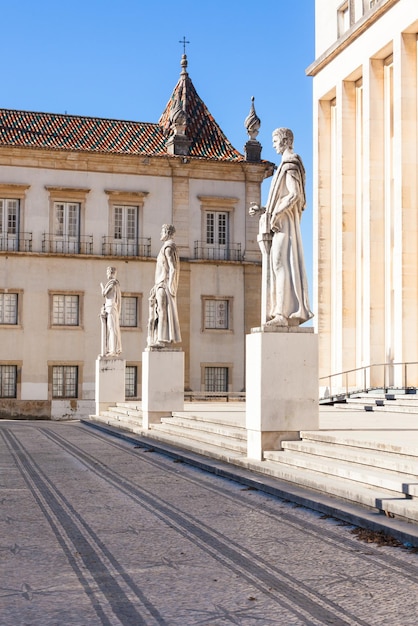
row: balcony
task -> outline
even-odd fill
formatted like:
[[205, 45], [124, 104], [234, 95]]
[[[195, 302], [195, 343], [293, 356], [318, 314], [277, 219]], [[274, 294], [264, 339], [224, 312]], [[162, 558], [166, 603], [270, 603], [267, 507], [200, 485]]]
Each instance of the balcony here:
[[126, 238], [115, 239], [115, 238], [104, 236], [102, 240], [102, 255], [107, 256], [120, 256], [127, 257], [125, 256], [136, 257], [151, 257], [151, 238], [138, 238], [134, 240]]
[[0, 235], [0, 251], [15, 252], [32, 252], [32, 233], [22, 232], [18, 234], [4, 234]]
[[225, 246], [208, 244], [203, 241], [195, 241], [194, 246], [194, 258], [196, 259], [218, 261], [242, 261], [241, 244], [239, 243], [231, 243]]
[[68, 254], [93, 254], [93, 235], [82, 236], [75, 238], [63, 237], [48, 233], [43, 233], [42, 244], [42, 252], [45, 253]]

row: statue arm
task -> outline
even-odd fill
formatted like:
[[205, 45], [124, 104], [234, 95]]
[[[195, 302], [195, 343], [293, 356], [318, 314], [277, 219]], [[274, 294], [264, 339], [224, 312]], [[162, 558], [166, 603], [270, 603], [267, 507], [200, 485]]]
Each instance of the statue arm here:
[[167, 286], [170, 293], [173, 297], [176, 295], [176, 286], [177, 288], [176, 282], [177, 266], [176, 262], [175, 255], [171, 247], [167, 247], [165, 251], [165, 255], [167, 260], [169, 272], [168, 277]]
[[272, 212], [271, 222], [274, 226], [275, 219], [282, 213], [291, 210], [300, 199], [300, 181], [298, 176], [295, 171], [289, 170], [286, 174], [286, 178], [285, 182], [288, 193], [282, 197]]

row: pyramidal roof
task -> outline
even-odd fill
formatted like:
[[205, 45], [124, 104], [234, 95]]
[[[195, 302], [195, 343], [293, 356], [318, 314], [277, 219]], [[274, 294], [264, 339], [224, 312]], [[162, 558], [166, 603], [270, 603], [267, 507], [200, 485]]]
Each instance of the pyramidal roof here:
[[182, 74], [158, 123], [147, 123], [71, 115], [0, 109], [0, 146], [9, 146], [82, 152], [105, 153], [148, 156], [165, 156], [178, 153], [168, 148], [170, 141], [182, 140], [190, 157], [222, 161], [244, 161], [245, 159], [230, 143], [198, 95], [186, 70], [187, 66], [186, 54], [182, 56]]
[[184, 121], [185, 127], [184, 132], [190, 143], [188, 154], [190, 156], [232, 161], [243, 161], [244, 157], [234, 148], [218, 125], [197, 93], [193, 84], [187, 72], [187, 57], [184, 53], [181, 61], [182, 71], [171, 97], [159, 121], [165, 135], [170, 135], [174, 129], [176, 112], [181, 110], [184, 115]]

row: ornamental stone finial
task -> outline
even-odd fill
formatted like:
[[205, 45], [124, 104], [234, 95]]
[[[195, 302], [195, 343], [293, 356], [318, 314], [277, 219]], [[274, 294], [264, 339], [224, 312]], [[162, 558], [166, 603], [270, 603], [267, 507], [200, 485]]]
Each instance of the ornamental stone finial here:
[[244, 122], [249, 138], [249, 139], [245, 145], [245, 156], [247, 161], [254, 162], [260, 161], [262, 146], [256, 138], [259, 132], [261, 122], [255, 111], [254, 104], [254, 95], [251, 99], [251, 106], [250, 111]]
[[255, 140], [259, 132], [259, 127], [260, 129], [261, 122], [257, 115], [255, 111], [254, 104], [254, 99], [255, 101], [254, 95], [251, 99], [251, 106], [250, 111], [244, 122], [247, 132], [249, 136], [250, 140]]

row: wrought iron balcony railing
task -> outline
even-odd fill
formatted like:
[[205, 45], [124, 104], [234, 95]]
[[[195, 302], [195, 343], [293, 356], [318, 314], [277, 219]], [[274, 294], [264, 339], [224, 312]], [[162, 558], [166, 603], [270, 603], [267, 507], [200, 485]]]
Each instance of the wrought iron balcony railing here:
[[151, 238], [138, 238], [135, 240], [124, 238], [117, 239], [110, 237], [104, 236], [102, 240], [102, 255], [107, 256], [124, 256], [147, 257], [151, 257]]
[[241, 244], [239, 243], [231, 243], [226, 246], [214, 245], [207, 244], [206, 242], [200, 241], [195, 241], [194, 246], [194, 259], [210, 260], [233, 261], [242, 261]]
[[0, 235], [0, 251], [27, 252], [32, 252], [32, 233], [26, 232], [22, 232], [17, 235], [8, 234], [4, 234]]
[[63, 237], [48, 233], [43, 233], [42, 244], [42, 252], [46, 253], [69, 254], [93, 254], [93, 235], [81, 236], [76, 239], [75, 238]]

